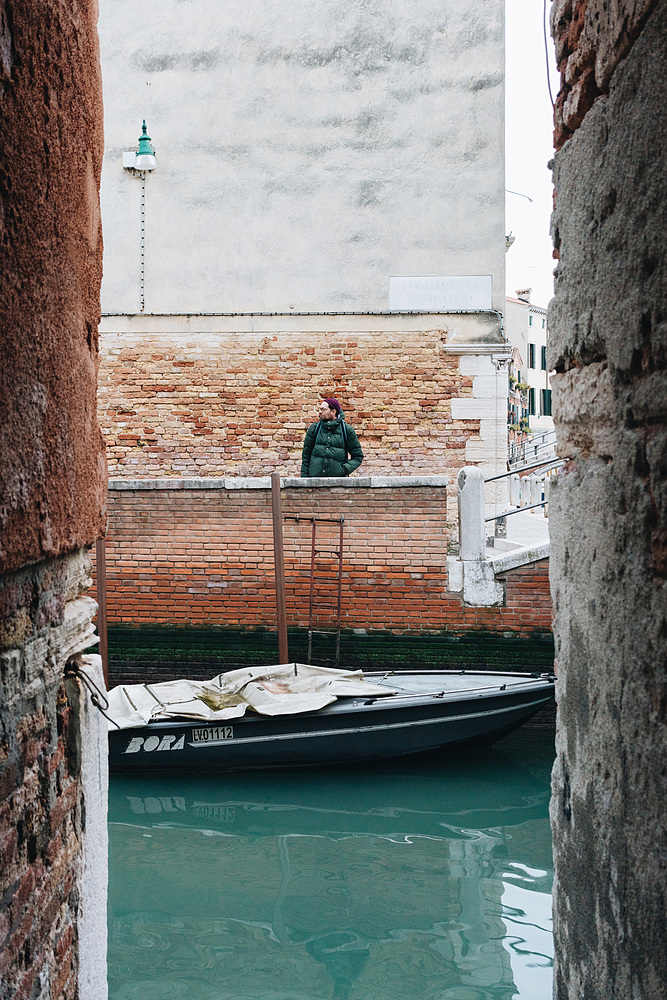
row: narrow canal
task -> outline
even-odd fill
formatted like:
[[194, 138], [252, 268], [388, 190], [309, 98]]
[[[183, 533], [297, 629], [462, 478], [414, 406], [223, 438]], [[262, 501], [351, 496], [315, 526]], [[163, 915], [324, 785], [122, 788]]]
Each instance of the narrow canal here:
[[371, 1000], [543, 1000], [551, 995], [552, 958], [551, 919], [552, 862], [548, 807], [554, 733], [543, 729], [525, 729], [485, 751], [458, 751], [355, 768], [242, 775], [143, 777], [112, 776], [110, 791], [109, 974], [110, 1000], [319, 1000], [323, 998]]

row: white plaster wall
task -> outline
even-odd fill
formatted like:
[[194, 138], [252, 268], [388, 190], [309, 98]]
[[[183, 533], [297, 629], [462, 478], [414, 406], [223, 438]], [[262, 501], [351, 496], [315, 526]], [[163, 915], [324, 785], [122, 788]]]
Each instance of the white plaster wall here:
[[145, 312], [370, 311], [388, 309], [389, 276], [404, 274], [493, 274], [495, 308], [502, 309], [504, 296], [503, 0], [191, 0], [101, 0], [99, 25], [104, 92], [106, 149], [101, 190], [105, 248], [102, 311], [136, 313], [140, 311], [140, 180], [122, 171], [122, 150], [134, 148], [144, 116], [158, 156], [158, 169], [145, 180]]

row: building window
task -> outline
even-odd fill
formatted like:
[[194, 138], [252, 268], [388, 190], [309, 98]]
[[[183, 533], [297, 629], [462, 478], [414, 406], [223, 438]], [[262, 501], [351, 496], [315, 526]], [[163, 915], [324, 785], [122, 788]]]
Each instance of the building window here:
[[535, 415], [535, 388], [531, 387], [529, 389], [528, 407], [528, 411], [531, 416]]
[[529, 315], [529, 326], [532, 326], [533, 322], [533, 316], [531, 315]]
[[546, 346], [542, 345], [541, 348], [541, 369], [546, 372]]
[[535, 344], [528, 344], [528, 351], [529, 355], [528, 360], [528, 366], [531, 370], [535, 368]]
[[542, 318], [542, 329], [545, 329], [545, 318]]
[[551, 403], [551, 389], [541, 389], [541, 412], [543, 416], [552, 416]]

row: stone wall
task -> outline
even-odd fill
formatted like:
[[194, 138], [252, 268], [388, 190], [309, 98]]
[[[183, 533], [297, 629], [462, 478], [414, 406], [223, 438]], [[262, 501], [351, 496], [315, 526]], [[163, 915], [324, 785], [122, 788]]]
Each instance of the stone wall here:
[[558, 68], [561, 73], [561, 86], [556, 102], [554, 144], [558, 150], [578, 128], [598, 97], [609, 93], [611, 81], [617, 67], [630, 51], [653, 10], [659, 6], [660, 0], [623, 0], [615, 5], [603, 0], [553, 0], [551, 19]]
[[[5, 1000], [70, 998], [104, 1000], [106, 941], [99, 919], [106, 906], [104, 743], [98, 726], [87, 724], [90, 701], [85, 687], [71, 674], [75, 665], [98, 677], [99, 659], [81, 655], [91, 641], [94, 603], [83, 594], [91, 586], [86, 548], [105, 530], [106, 477], [102, 441], [96, 416], [97, 334], [102, 253], [98, 191], [102, 154], [102, 115], [95, 4], [92, 0], [36, 0], [32, 3], [0, 2], [0, 95], [2, 102], [2, 147], [0, 153], [0, 313], [3, 325], [0, 340], [0, 809], [0, 997]], [[86, 866], [86, 841], [92, 831], [102, 852], [94, 866]], [[97, 763], [94, 780], [87, 778], [91, 754]], [[80, 941], [86, 941], [85, 961], [79, 962]]]
[[0, 190], [5, 201], [0, 243], [0, 314], [3, 318], [0, 363], [0, 572], [71, 550], [97, 537], [104, 529], [105, 467], [95, 404], [98, 351], [97, 334], [102, 245], [98, 192], [102, 153], [101, 88], [93, 2], [42, 1], [31, 5], [6, 3], [0, 9], [0, 91], [3, 103], [3, 149], [0, 161]]
[[554, 241], [560, 260], [550, 318], [549, 367], [557, 369], [552, 381], [559, 454], [570, 460], [550, 491], [551, 569], [559, 679], [559, 717], [552, 808], [557, 883], [555, 899], [556, 999], [661, 1000], [667, 993], [667, 840], [667, 676], [665, 672], [667, 544], [667, 377], [667, 218], [665, 192], [667, 185], [667, 4], [646, 2], [555, 4], [553, 22], [564, 79], [556, 131], [562, 147], [555, 161]]

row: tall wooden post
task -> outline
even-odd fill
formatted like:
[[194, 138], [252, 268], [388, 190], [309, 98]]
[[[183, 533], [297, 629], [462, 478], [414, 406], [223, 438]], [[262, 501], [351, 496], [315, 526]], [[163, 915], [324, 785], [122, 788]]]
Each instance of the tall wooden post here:
[[280, 490], [281, 488], [279, 472], [275, 472], [271, 475], [272, 509], [275, 577], [279, 656], [279, 663], [289, 663], [286, 617], [283, 541], [283, 533]]

